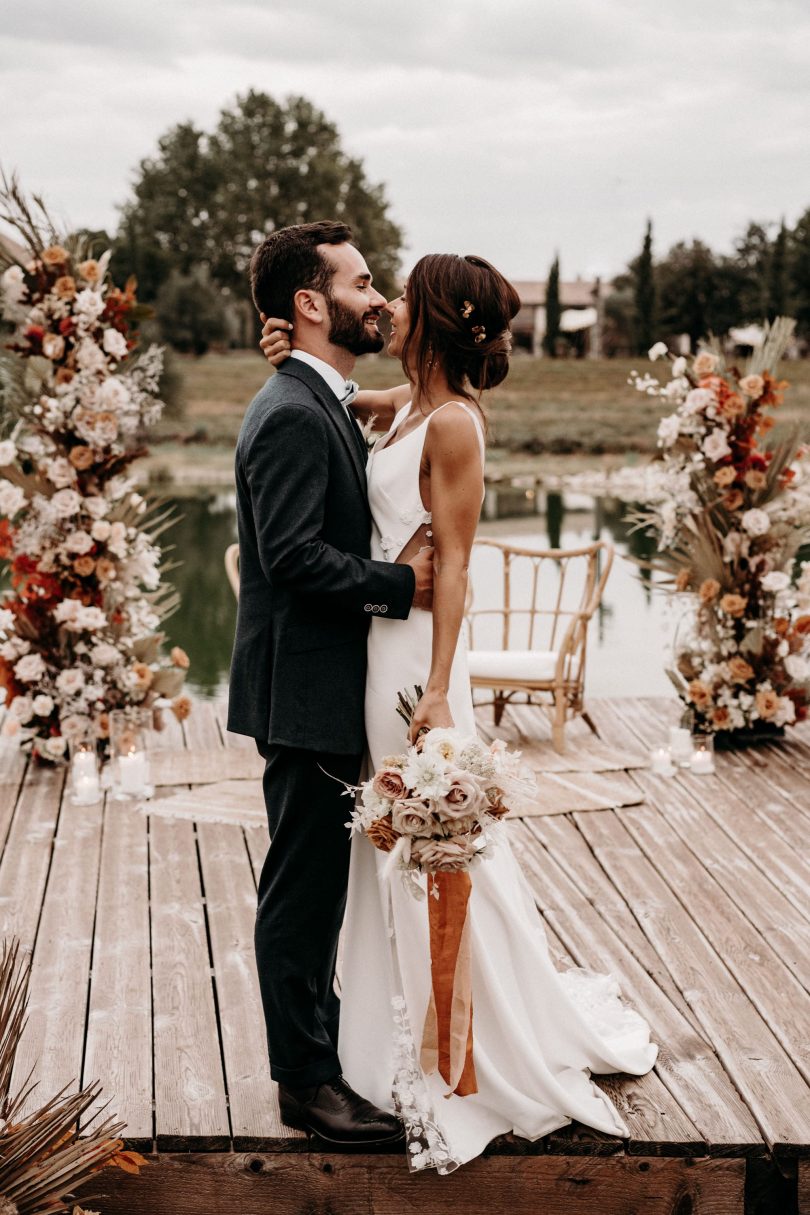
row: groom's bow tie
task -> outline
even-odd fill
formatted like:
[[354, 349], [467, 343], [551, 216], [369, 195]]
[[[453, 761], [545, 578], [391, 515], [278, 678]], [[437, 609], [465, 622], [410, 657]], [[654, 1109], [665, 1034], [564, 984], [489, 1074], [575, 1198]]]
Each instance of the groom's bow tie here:
[[353, 380], [346, 381], [344, 393], [340, 399], [341, 404], [346, 408], [353, 402], [359, 391], [359, 385]]

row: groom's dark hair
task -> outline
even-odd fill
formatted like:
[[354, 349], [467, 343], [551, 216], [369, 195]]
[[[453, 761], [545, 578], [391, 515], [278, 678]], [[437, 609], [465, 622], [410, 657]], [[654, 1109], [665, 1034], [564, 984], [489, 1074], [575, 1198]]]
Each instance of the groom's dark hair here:
[[353, 243], [353, 234], [348, 226], [337, 221], [321, 221], [312, 223], [290, 226], [273, 231], [254, 251], [250, 265], [250, 280], [253, 299], [257, 310], [267, 317], [278, 317], [293, 321], [293, 303], [295, 292], [304, 289], [318, 291], [329, 297], [334, 268], [319, 251], [318, 246]]

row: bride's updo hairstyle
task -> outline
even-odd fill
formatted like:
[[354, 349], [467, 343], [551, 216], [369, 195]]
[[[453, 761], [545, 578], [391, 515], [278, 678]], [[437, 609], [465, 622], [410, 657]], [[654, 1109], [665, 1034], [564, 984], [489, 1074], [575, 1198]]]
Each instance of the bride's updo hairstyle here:
[[405, 294], [410, 320], [409, 332], [403, 343], [402, 361], [407, 374], [419, 386], [426, 386], [432, 365], [437, 362], [441, 365], [452, 391], [461, 395], [469, 395], [469, 389], [484, 390], [497, 386], [507, 376], [511, 339], [509, 324], [520, 308], [520, 299], [515, 289], [500, 272], [484, 259], [473, 255], [431, 254], [420, 259], [409, 275]]

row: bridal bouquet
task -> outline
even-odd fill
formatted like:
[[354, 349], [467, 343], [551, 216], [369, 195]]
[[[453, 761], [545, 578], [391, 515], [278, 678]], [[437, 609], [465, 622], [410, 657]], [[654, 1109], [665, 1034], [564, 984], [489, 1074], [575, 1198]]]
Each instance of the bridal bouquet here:
[[[794, 322], [779, 317], [744, 371], [725, 365], [718, 350], [703, 350], [692, 360], [674, 358], [669, 382], [663, 386], [651, 376], [635, 377], [637, 389], [671, 403], [674, 411], [660, 422], [658, 433], [663, 458], [659, 466], [660, 495], [651, 509], [636, 514], [636, 521], [657, 532], [659, 554], [652, 566], [670, 575], [672, 590], [690, 604], [688, 628], [679, 630], [672, 679], [702, 728], [719, 733], [719, 741], [734, 741], [767, 733], [806, 718], [810, 696], [810, 563], [801, 560], [803, 547], [810, 541], [810, 462], [807, 449], [790, 436], [772, 447], [764, 444], [787, 385], [775, 378], [774, 370], [792, 333]], [[667, 352], [661, 342], [650, 351], [651, 359]]]
[[[488, 745], [453, 728], [436, 728], [425, 731], [404, 753], [385, 758], [371, 779], [348, 791], [359, 795], [349, 826], [353, 831], [364, 832], [375, 847], [390, 854], [384, 872], [400, 869], [410, 891], [423, 898], [417, 875], [428, 874], [430, 895], [428, 902], [431, 990], [421, 1039], [420, 1060], [424, 1073], [438, 1072], [448, 1086], [448, 1092], [463, 1096], [478, 1092], [473, 1053], [472, 975], [469, 907], [472, 891], [471, 868], [480, 862], [507, 811], [520, 808], [536, 795], [535, 775], [521, 762], [520, 752], [509, 752], [501, 739]], [[416, 687], [413, 696], [401, 691], [397, 711], [409, 725], [422, 689]]]
[[[499, 821], [511, 810], [531, 799], [537, 788], [532, 771], [522, 763], [520, 752], [509, 752], [501, 739], [488, 745], [455, 729], [431, 729], [403, 753], [385, 758], [373, 776], [358, 787], [359, 796], [350, 825], [353, 831], [364, 832], [375, 847], [390, 854], [389, 872], [395, 868], [412, 878], [414, 892], [422, 893], [415, 879], [418, 874], [454, 873], [468, 870], [481, 861]], [[438, 898], [438, 885], [431, 883], [431, 894]]]

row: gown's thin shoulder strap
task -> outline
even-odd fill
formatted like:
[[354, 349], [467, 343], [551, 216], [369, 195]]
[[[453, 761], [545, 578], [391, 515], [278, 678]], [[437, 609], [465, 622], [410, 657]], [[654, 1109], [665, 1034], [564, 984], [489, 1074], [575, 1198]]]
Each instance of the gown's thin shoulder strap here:
[[457, 400], [452, 400], [446, 402], [431, 413], [428, 417], [427, 421], [442, 409], [449, 405], [454, 404], [460, 406], [472, 419], [475, 425], [478, 438], [482, 461], [485, 462], [485, 443], [482, 425], [479, 417], [477, 413], [468, 403]]

